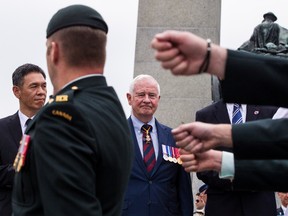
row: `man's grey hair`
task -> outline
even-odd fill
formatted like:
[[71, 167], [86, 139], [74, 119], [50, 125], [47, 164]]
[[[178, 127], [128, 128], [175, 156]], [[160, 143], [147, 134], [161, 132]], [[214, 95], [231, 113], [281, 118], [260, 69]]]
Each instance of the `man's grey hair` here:
[[137, 81], [146, 79], [151, 80], [153, 80], [157, 85], [158, 94], [160, 97], [160, 86], [156, 79], [150, 75], [145, 74], [141, 74], [137, 76], [136, 76], [131, 83], [129, 89], [129, 93], [132, 94], [133, 94], [134, 90], [135, 84]]

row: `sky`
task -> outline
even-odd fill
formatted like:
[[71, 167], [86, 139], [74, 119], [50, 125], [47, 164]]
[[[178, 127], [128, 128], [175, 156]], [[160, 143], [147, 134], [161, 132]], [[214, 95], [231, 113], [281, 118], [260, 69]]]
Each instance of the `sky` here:
[[288, 14], [286, 9], [288, 5], [288, 1], [286, 0], [227, 0], [222, 0], [221, 11], [221, 19], [220, 44], [224, 47], [232, 49], [236, 49], [240, 47], [243, 43], [249, 39], [253, 32], [255, 26], [261, 23], [263, 19], [263, 14], [269, 12], [273, 12], [278, 18], [276, 22], [283, 27], [288, 28]]
[[47, 96], [52, 94], [53, 88], [48, 75], [45, 56], [46, 50], [46, 31], [47, 25], [51, 17], [60, 9], [69, 5], [80, 3], [95, 8], [103, 17], [109, 27], [107, 43], [107, 56], [104, 74], [107, 79], [108, 85], [112, 85], [116, 91], [124, 108], [126, 115], [130, 114], [130, 107], [127, 102], [126, 98], [126, 94], [129, 88], [129, 83], [133, 80], [134, 60], [138, 6], [138, 0], [127, 0], [123, 1], [113, 0], [83, 0], [79, 1], [69, 0], [29, 0], [25, 1], [19, 0], [11, 0], [1, 4], [0, 11], [0, 25], [2, 28], [0, 35], [0, 63], [1, 67], [0, 76], [0, 97], [2, 100], [0, 107], [0, 118], [13, 114], [18, 110], [19, 106], [18, 99], [13, 95], [12, 88], [12, 74], [17, 67], [26, 63], [32, 63], [41, 67], [45, 72], [47, 76]]
[[[126, 0], [122, 1], [112, 0], [83, 0], [79, 1], [69, 0], [28, 0], [24, 1], [20, 0], [12, 0], [8, 1], [3, 1], [0, 8], [0, 25], [2, 28], [0, 36], [0, 63], [1, 67], [0, 76], [0, 97], [2, 101], [0, 107], [0, 118], [13, 114], [17, 111], [19, 106], [17, 98], [12, 94], [12, 74], [17, 67], [25, 63], [32, 63], [38, 65], [43, 68], [47, 75], [47, 87], [48, 95], [52, 94], [53, 89], [47, 71], [45, 56], [46, 48], [45, 44], [46, 40], [45, 35], [47, 25], [51, 17], [60, 9], [69, 5], [81, 3], [92, 7], [102, 14], [109, 27], [107, 49], [107, 59], [104, 74], [106, 76], [108, 84], [114, 87], [118, 95], [127, 116], [130, 114], [130, 108], [126, 99], [126, 94], [133, 77], [135, 48], [138, 6], [138, 0]], [[278, 17], [277, 23], [288, 29], [288, 14], [285, 9], [288, 5], [287, 0], [222, 0], [220, 44], [227, 48], [236, 49], [244, 42], [249, 39], [252, 34], [254, 27], [262, 21], [264, 13], [271, 11]]]

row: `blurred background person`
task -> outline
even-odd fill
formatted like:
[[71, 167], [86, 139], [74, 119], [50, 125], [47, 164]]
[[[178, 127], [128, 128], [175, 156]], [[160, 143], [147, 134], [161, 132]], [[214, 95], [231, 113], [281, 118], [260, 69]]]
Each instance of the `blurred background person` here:
[[196, 193], [195, 198], [195, 205], [196, 209], [194, 213], [193, 212], [193, 216], [204, 216], [205, 214], [205, 208], [207, 200], [207, 194], [206, 192], [208, 188], [208, 186], [207, 184], [203, 184], [199, 189], [198, 193]]
[[285, 215], [286, 209], [287, 211], [288, 199], [288, 192], [277, 192], [277, 194], [280, 200], [281, 205], [280, 205], [278, 209], [277, 207], [277, 216], [281, 215]]

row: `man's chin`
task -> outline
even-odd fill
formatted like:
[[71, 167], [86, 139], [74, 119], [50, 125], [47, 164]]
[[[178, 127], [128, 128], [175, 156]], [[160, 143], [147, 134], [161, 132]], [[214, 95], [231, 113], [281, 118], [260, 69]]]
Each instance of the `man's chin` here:
[[153, 115], [153, 113], [150, 108], [148, 111], [148, 109], [146, 110], [142, 110], [141, 115], [146, 116], [144, 115], [148, 116]]
[[45, 103], [46, 102], [40, 102], [36, 103], [34, 107], [37, 109], [39, 109], [43, 107]]

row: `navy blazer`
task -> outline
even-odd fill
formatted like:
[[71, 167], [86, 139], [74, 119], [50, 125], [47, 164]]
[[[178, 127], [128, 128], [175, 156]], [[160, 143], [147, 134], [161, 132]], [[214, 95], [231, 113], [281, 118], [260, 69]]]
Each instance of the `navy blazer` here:
[[13, 163], [18, 150], [19, 145], [22, 134], [21, 126], [19, 117], [17, 112], [10, 116], [0, 119], [0, 138], [1, 136], [0, 143], [0, 215], [2, 216], [11, 215], [12, 213], [11, 199], [12, 191], [12, 187], [14, 178], [14, 174]]
[[[203, 172], [197, 173], [197, 177], [209, 186], [207, 191], [208, 197], [206, 207], [206, 215], [216, 215], [217, 212], [223, 215], [231, 215], [235, 216], [248, 215], [276, 215], [276, 204], [274, 192], [264, 192], [242, 191], [237, 191], [233, 190], [231, 181], [227, 179], [220, 179], [218, 173], [211, 171], [207, 171]], [[221, 100], [196, 112], [196, 121], [200, 121], [204, 122], [217, 124], [222, 123], [226, 123], [231, 124], [226, 106], [226, 104]], [[262, 119], [272, 118], [278, 108], [274, 107], [263, 106], [247, 105], [246, 118], [246, 122]], [[231, 152], [231, 148], [220, 147], [219, 150], [223, 150]]]
[[190, 174], [184, 171], [184, 169], [178, 164], [163, 160], [162, 144], [175, 147], [176, 145], [171, 133], [171, 128], [159, 123], [156, 119], [155, 123], [157, 128], [157, 133], [159, 145], [159, 152], [156, 164], [150, 176], [149, 174], [148, 174], [138, 145], [131, 117], [129, 117], [128, 121], [133, 139], [135, 152], [135, 156], [128, 186], [125, 196], [122, 215], [125, 216], [173, 216], [191, 216], [193, 213], [193, 201], [191, 181]]

